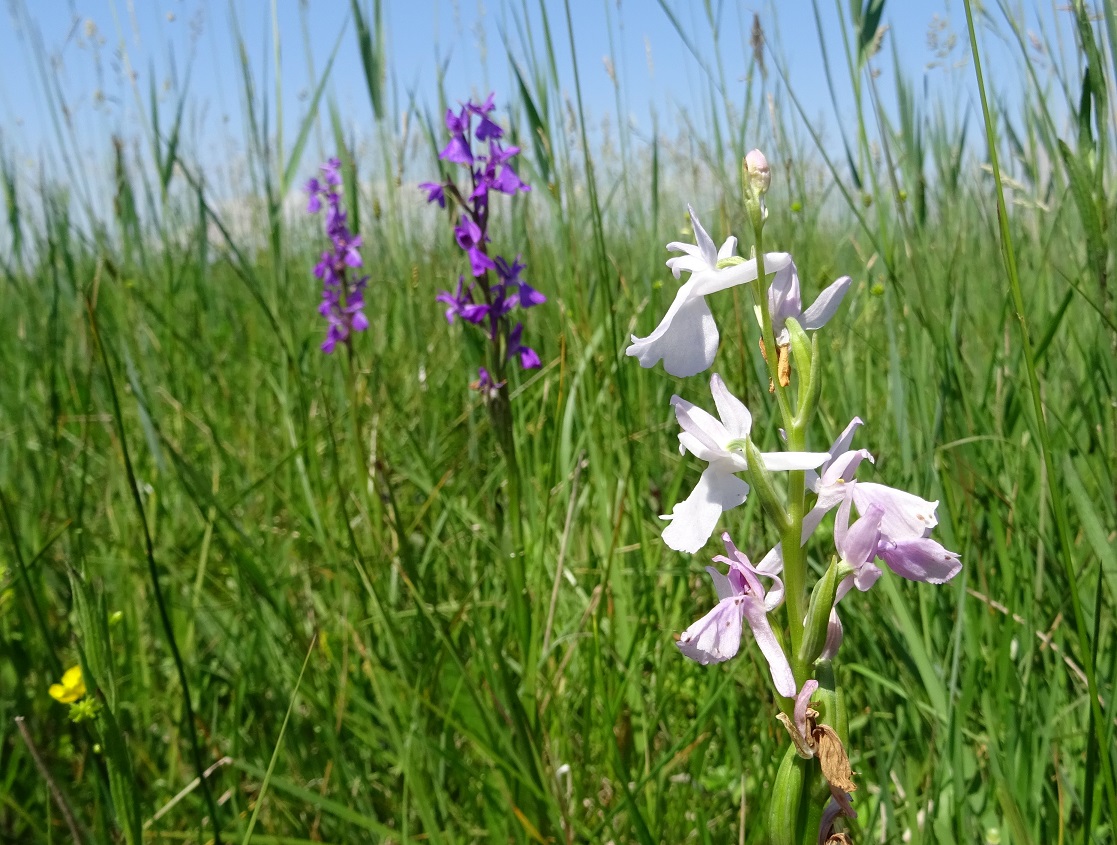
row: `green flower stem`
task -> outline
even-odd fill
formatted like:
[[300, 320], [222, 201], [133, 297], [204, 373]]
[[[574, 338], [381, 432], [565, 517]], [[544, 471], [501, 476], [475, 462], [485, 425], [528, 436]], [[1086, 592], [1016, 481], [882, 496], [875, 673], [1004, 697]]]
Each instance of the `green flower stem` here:
[[[792, 470], [789, 474], [788, 489], [788, 521], [781, 532], [781, 539], [784, 562], [784, 579], [792, 669], [798, 686], [805, 682], [807, 667], [798, 659], [804, 632], [804, 619], [806, 611], [806, 556], [801, 544], [802, 525], [805, 514], [805, 472]], [[767, 366], [788, 438], [788, 450], [805, 452], [806, 444], [805, 432], [807, 420], [800, 419], [792, 408], [788, 389], [780, 384], [778, 372], [778, 352], [765, 284], [764, 252], [762, 225], [754, 226], [756, 241], [757, 281], [754, 287], [754, 298], [761, 314], [761, 328]]]
[[[528, 666], [531, 631], [530, 606], [527, 592], [524, 562], [525, 544], [522, 518], [520, 474], [516, 452], [511, 408], [508, 386], [504, 383], [489, 405], [491, 421], [505, 459], [508, 513], [507, 522], [510, 532], [505, 534], [505, 551], [507, 558], [510, 609], [519, 640], [525, 675], [531, 674]], [[504, 370], [503, 366], [493, 371], [496, 382], [506, 382]]]
[[[494, 396], [488, 402], [490, 421], [505, 461], [507, 492], [507, 518], [501, 516], [499, 529], [507, 566], [510, 613], [520, 649], [520, 658], [523, 662], [525, 679], [529, 679], [534, 674], [530, 666], [531, 622], [530, 604], [527, 592], [524, 562], [525, 544], [521, 505], [521, 480], [515, 445], [514, 426], [507, 375], [508, 325], [503, 319], [499, 324], [496, 342], [489, 345], [489, 372], [495, 384], [499, 385]], [[491, 304], [489, 276], [487, 271], [479, 278], [486, 303]], [[525, 685], [531, 689], [530, 681]]]
[[[804, 633], [804, 620], [806, 613], [806, 554], [801, 542], [803, 521], [805, 514], [805, 471], [790, 471], [788, 482], [788, 512], [789, 520], [781, 538], [784, 566], [785, 597], [791, 645], [790, 654], [792, 670], [799, 687], [807, 678], [807, 666], [799, 659]], [[805, 451], [806, 439], [804, 430], [796, 425], [787, 429], [789, 450], [794, 451]]]

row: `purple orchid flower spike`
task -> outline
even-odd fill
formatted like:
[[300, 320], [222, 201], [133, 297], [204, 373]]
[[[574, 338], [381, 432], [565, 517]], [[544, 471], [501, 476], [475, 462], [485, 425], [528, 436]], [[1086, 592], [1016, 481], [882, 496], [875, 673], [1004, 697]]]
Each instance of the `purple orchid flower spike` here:
[[809, 308], [802, 310], [800, 287], [797, 271], [793, 262], [789, 263], [777, 271], [768, 292], [770, 314], [776, 336], [777, 345], [784, 346], [790, 342], [790, 336], [785, 324], [788, 318], [793, 318], [807, 331], [817, 330], [827, 323], [836, 313], [851, 284], [851, 276], [841, 277], [825, 289]]
[[[749, 470], [743, 446], [751, 431], [752, 417], [745, 405], [729, 392], [719, 375], [715, 373], [711, 379], [711, 391], [720, 419], [675, 395], [671, 401], [682, 430], [679, 436], [681, 453], [689, 452], [708, 464], [690, 496], [674, 506], [671, 514], [661, 517], [671, 521], [662, 534], [669, 548], [690, 553], [697, 552], [711, 536], [722, 513], [743, 503], [749, 493], [749, 485], [735, 474]], [[829, 453], [797, 452], [762, 453], [765, 468], [771, 471], [799, 470], [817, 467], [830, 458]]]
[[349, 343], [352, 333], [364, 331], [370, 326], [364, 310], [364, 291], [368, 281], [368, 276], [354, 280], [350, 276], [350, 271], [363, 265], [361, 253], [362, 237], [347, 230], [347, 217], [340, 204], [341, 164], [337, 158], [332, 158], [320, 167], [324, 177], [310, 179], [306, 186], [309, 195], [307, 208], [309, 213], [317, 213], [323, 209], [325, 199], [325, 228], [333, 249], [322, 253], [312, 273], [322, 281], [322, 301], [317, 311], [327, 320], [327, 335], [321, 347], [326, 354], [332, 353], [338, 343]]
[[[506, 360], [517, 359], [524, 369], [541, 367], [541, 359], [536, 351], [523, 343], [523, 325], [512, 321], [509, 315], [516, 308], [529, 308], [547, 302], [545, 296], [520, 277], [525, 268], [518, 255], [512, 263], [501, 256], [489, 257], [485, 245], [489, 243], [490, 191], [512, 194], [530, 191], [530, 186], [520, 179], [511, 162], [520, 152], [519, 146], [502, 146], [504, 132], [492, 117], [495, 95], [491, 94], [482, 102], [466, 102], [458, 111], [446, 110], [445, 123], [451, 137], [440, 158], [465, 166], [468, 170], [467, 188], [449, 180], [442, 183], [426, 182], [418, 186], [427, 193], [427, 200], [445, 207], [451, 203], [460, 206], [461, 215], [453, 229], [456, 243], [468, 256], [471, 276], [482, 280], [466, 290], [464, 279], [459, 280], [456, 292], [441, 291], [435, 299], [447, 305], [445, 315], [449, 323], [460, 317], [463, 321], [483, 326], [490, 343], [498, 345], [504, 337], [508, 343], [501, 353]], [[504, 374], [504, 360], [493, 374], [485, 374], [477, 383], [489, 392], [489, 381]], [[479, 119], [474, 132], [473, 121], [475, 117]], [[472, 145], [475, 140], [480, 142], [475, 150]], [[495, 271], [495, 281], [489, 271]], [[475, 296], [485, 301], [477, 303]]]
[[[728, 564], [729, 570], [725, 576], [713, 566], [707, 567], [720, 600], [710, 612], [683, 632], [677, 644], [682, 654], [704, 665], [726, 661], [735, 656], [739, 649], [745, 619], [769, 667], [778, 694], [788, 697], [795, 696], [795, 682], [789, 662], [771, 626], [767, 615], [783, 601], [784, 589], [778, 574], [782, 569], [782, 561], [776, 549], [772, 550], [758, 566], [753, 566], [747, 557], [736, 548], [728, 534], [721, 535], [728, 555], [715, 557], [714, 561]], [[765, 592], [760, 577], [771, 579], [773, 586], [771, 590]]]
[[[697, 245], [673, 243], [667, 246], [686, 255], [670, 259], [668, 264], [677, 278], [684, 269], [692, 275], [679, 289], [672, 304], [656, 329], [644, 338], [633, 336], [625, 354], [636, 357], [643, 367], [650, 368], [662, 360], [666, 371], [672, 375], [687, 377], [706, 370], [712, 363], [719, 343], [719, 333], [711, 311], [705, 301], [705, 296], [736, 286], [756, 281], [758, 272], [756, 259], [717, 269], [718, 261], [732, 255], [737, 241], [733, 238], [728, 239], [719, 251], [715, 251], [712, 241], [691, 210]], [[787, 253], [770, 253], [765, 256], [766, 272], [779, 271], [792, 263]]]

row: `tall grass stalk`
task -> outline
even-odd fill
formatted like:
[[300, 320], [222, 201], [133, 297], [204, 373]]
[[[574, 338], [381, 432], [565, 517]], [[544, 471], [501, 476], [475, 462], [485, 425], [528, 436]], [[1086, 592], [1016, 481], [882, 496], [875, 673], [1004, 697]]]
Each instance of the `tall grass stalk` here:
[[[992, 114], [987, 98], [973, 17], [971, 0], [965, 0], [968, 30], [988, 144], [988, 149], [996, 191], [996, 201], [1002, 252], [1020, 336], [1032, 405], [1033, 419], [1049, 484], [1046, 491], [1053, 513], [1077, 638], [1078, 651], [1086, 676], [1091, 730], [1097, 744], [1087, 752], [1084, 814], [1087, 820], [1093, 821], [1091, 809], [1100, 769], [1100, 786], [1108, 806], [1108, 818], [1117, 820], [1117, 793], [1113, 754], [1106, 740], [1110, 733], [1099, 696], [1096, 673], [1099, 645], [1096, 640], [1097, 631], [1091, 632], [1083, 606], [1066, 502], [1055, 461], [1026, 313], [1012, 236], [1009, 227]], [[1102, 586], [1099, 580], [1095, 593], [1100, 603]], [[1083, 4], [1079, 3], [1075, 14], [1085, 15]], [[1100, 624], [1100, 606], [1092, 614]], [[1095, 52], [1093, 68], [1098, 68]]]

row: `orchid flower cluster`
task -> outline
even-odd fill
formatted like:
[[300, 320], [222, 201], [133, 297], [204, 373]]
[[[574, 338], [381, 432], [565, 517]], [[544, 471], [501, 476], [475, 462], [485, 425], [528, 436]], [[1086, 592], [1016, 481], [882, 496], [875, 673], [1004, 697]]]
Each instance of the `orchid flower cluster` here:
[[444, 122], [452, 138], [440, 154], [440, 158], [469, 170], [469, 185], [463, 190], [451, 179], [438, 183], [426, 182], [418, 186], [427, 193], [427, 201], [446, 209], [448, 200], [462, 211], [453, 231], [456, 243], [468, 257], [471, 280], [467, 285], [465, 275], [459, 276], [456, 291], [441, 291], [435, 299], [447, 305], [444, 315], [450, 324], [458, 317], [464, 322], [483, 327], [495, 352], [492, 363], [494, 373], [482, 365], [475, 386], [487, 395], [494, 395], [505, 384], [500, 378], [507, 360], [518, 360], [523, 369], [537, 368], [541, 363], [537, 352], [522, 342], [523, 324], [517, 321], [513, 327], [509, 314], [516, 308], [526, 309], [545, 302], [546, 297], [523, 280], [521, 275], [525, 269], [519, 255], [511, 262], [501, 256], [488, 255], [490, 194], [495, 192], [511, 196], [531, 189], [516, 174], [511, 160], [521, 151], [518, 147], [502, 145], [503, 129], [490, 117], [495, 108], [493, 94], [482, 103], [466, 102], [457, 113], [448, 108]]
[[320, 348], [327, 354], [332, 353], [338, 343], [351, 344], [352, 333], [367, 330], [369, 323], [364, 311], [364, 292], [369, 276], [352, 278], [351, 273], [363, 264], [359, 250], [362, 244], [361, 236], [350, 232], [347, 227], [347, 215], [340, 205], [341, 182], [340, 161], [337, 157], [330, 159], [320, 167], [323, 179], [311, 178], [306, 185], [308, 196], [307, 213], [318, 214], [325, 204], [325, 231], [330, 240], [332, 249], [323, 252], [313, 272], [322, 283], [322, 301], [318, 310], [328, 323], [327, 334]]
[[[678, 423], [680, 448], [706, 465], [693, 491], [667, 515], [663, 539], [671, 549], [693, 554], [704, 548], [727, 512], [743, 504], [753, 491], [781, 539], [754, 564], [725, 531], [720, 535], [726, 554], [712, 559], [728, 568], [707, 567], [719, 600], [710, 611], [681, 634], [676, 645], [684, 655], [702, 664], [723, 662], [738, 654], [746, 623], [768, 667], [792, 744], [780, 766], [772, 796], [769, 830], [772, 843], [849, 843], [848, 834], [838, 830], [839, 817], [855, 817], [850, 793], [856, 788], [845, 749], [846, 714], [834, 680], [832, 661], [844, 637], [837, 606], [851, 590], [866, 591], [883, 575], [879, 563], [908, 580], [942, 584], [961, 571], [960, 557], [928, 536], [937, 523], [937, 503], [889, 486], [854, 478], [860, 464], [875, 461], [870, 451], [851, 445], [862, 420], [855, 417], [825, 452], [807, 450], [807, 433], [822, 391], [818, 332], [835, 316], [852, 283], [848, 275], [835, 280], [804, 310], [798, 273], [790, 254], [763, 252], [764, 198], [772, 178], [764, 155], [754, 150], [744, 160], [746, 207], [756, 245], [751, 260], [736, 255], [737, 238], [729, 237], [719, 249], [689, 208], [696, 244], [669, 243], [667, 249], [682, 254], [666, 261], [676, 278], [689, 273], [658, 327], [648, 337], [634, 337], [626, 352], [648, 368], [662, 361], [667, 373], [685, 378], [710, 368], [719, 344], [718, 328], [704, 297], [739, 285], [751, 288], [760, 334], [760, 347], [781, 417], [785, 451], [761, 452], [751, 439], [752, 414], [715, 372], [709, 383], [716, 415], [676, 395], [670, 400]], [[806, 546], [829, 513], [834, 512], [834, 548], [824, 553], [831, 562], [808, 596]], [[787, 473], [786, 494], [776, 489], [778, 473]]]

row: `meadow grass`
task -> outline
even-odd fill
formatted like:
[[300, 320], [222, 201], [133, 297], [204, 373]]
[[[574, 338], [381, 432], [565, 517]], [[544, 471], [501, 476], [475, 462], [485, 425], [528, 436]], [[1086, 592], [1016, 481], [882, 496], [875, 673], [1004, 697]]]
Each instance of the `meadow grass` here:
[[[2, 159], [10, 243], [0, 290], [0, 837], [12, 842], [213, 841], [263, 842], [762, 842], [767, 795], [786, 742], [755, 649], [718, 668], [684, 661], [673, 642], [711, 598], [702, 570], [710, 555], [680, 556], [661, 544], [659, 516], [689, 491], [697, 467], [679, 456], [668, 401], [674, 391], [699, 400], [705, 387], [639, 367], [621, 353], [630, 332], [647, 333], [674, 296], [662, 244], [680, 237], [685, 202], [695, 200], [716, 238], [745, 231], [739, 158], [750, 146], [765, 148], [776, 172], [766, 243], [794, 253], [808, 298], [839, 274], [852, 273], [855, 286], [823, 347], [825, 384], [818, 449], [857, 414], [867, 421], [877, 480], [940, 500], [940, 537], [966, 564], [958, 578], [937, 590], [889, 577], [843, 604], [846, 639], [838, 669], [851, 711], [850, 747], [859, 776], [857, 842], [1115, 842], [1115, 801], [1117, 326], [1109, 275], [1114, 253], [1115, 12], [1074, 4], [1068, 55], [1046, 40], [1041, 62], [1010, 9], [981, 12], [1019, 51], [1018, 109], [982, 98], [983, 114], [959, 117], [953, 103], [925, 101], [878, 33], [882, 3], [857, 8], [840, 34], [824, 36], [833, 89], [853, 90], [858, 107], [839, 126], [846, 150], [833, 159], [782, 83], [779, 44], [737, 84], [711, 60], [705, 124], [643, 140], [617, 123], [615, 145], [593, 142], [577, 85], [565, 102], [556, 68], [578, 49], [569, 9], [511, 5], [519, 20], [545, 18], [544, 39], [519, 43], [518, 90], [500, 93], [534, 193], [501, 207], [498, 251], [523, 251], [531, 282], [550, 298], [528, 316], [545, 365], [512, 384], [531, 628], [525, 642], [509, 626], [505, 472], [484, 405], [465, 385], [483, 354], [479, 341], [444, 322], [432, 296], [454, 282], [462, 264], [437, 207], [421, 208], [413, 184], [436, 176], [442, 125], [434, 109], [408, 105], [423, 137], [419, 156], [392, 119], [380, 7], [352, 4], [374, 114], [374, 151], [357, 157], [322, 78], [299, 134], [284, 141], [267, 124], [284, 97], [258, 88], [244, 59], [251, 223], [236, 225], [181, 142], [181, 107], [168, 116], [151, 100], [146, 168], [119, 146], [111, 214], [86, 215], [77, 176], [47, 172], [32, 188]], [[316, 164], [303, 153], [316, 120], [337, 143], [370, 267], [371, 330], [333, 356], [321, 355], [314, 264], [322, 239], [287, 203]], [[712, 301], [724, 334], [716, 367], [751, 408], [766, 402], [767, 377], [749, 357], [751, 300], [740, 294]], [[101, 707], [95, 719], [75, 724], [45, 690], [79, 661]], [[737, 542], [759, 551], [774, 539], [752, 500], [733, 516]], [[898, 102], [882, 103], [875, 71], [893, 76]], [[758, 414], [759, 441], [777, 444], [774, 420]], [[704, 197], [683, 196], [677, 185], [706, 184]]]

